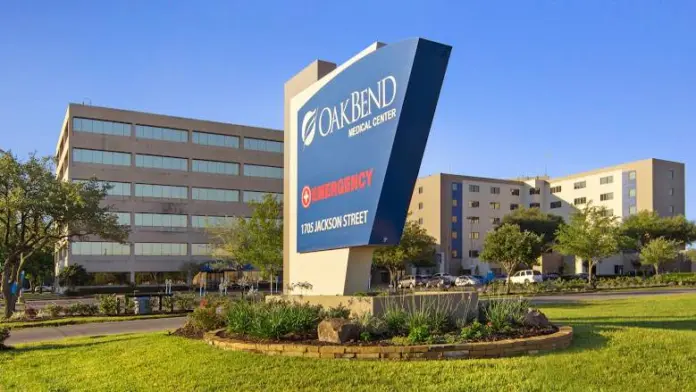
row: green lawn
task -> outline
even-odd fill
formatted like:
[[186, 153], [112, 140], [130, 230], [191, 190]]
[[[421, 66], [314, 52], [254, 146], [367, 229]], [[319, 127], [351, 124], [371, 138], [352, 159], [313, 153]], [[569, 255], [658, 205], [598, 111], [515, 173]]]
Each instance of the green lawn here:
[[133, 315], [123, 316], [101, 316], [79, 317], [66, 317], [57, 319], [34, 321], [20, 321], [16, 322], [8, 321], [0, 321], [0, 327], [9, 327], [12, 329], [19, 329], [39, 327], [52, 327], [68, 325], [120, 321], [137, 320], [146, 319], [161, 318], [180, 317], [186, 315], [181, 313], [176, 313], [172, 314], [154, 314], [138, 316]]
[[565, 351], [536, 356], [501, 359], [416, 362], [365, 362], [274, 357], [218, 350], [201, 342], [166, 336], [162, 333], [79, 339], [21, 346], [13, 351], [0, 353], [0, 390], [53, 391], [225, 391], [290, 391], [303, 390], [326, 391], [464, 391], [468, 390], [513, 391], [696, 391], [696, 294], [636, 297], [630, 300], [587, 302], [569, 305], [546, 305], [541, 308], [556, 322], [574, 325], [576, 334], [573, 346]]

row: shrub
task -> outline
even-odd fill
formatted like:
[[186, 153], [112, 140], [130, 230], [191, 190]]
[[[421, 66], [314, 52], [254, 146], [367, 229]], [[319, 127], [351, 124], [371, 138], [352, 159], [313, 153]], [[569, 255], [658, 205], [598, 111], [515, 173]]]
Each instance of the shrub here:
[[477, 340], [482, 339], [488, 336], [492, 333], [491, 328], [481, 323], [477, 320], [474, 320], [472, 323], [462, 328], [460, 334], [460, 338], [464, 340]]
[[163, 311], [173, 311], [174, 303], [175, 303], [174, 298], [173, 296], [166, 296], [162, 298], [163, 307]]
[[407, 337], [409, 343], [413, 344], [425, 342], [431, 337], [430, 330], [427, 325], [419, 325], [409, 329], [409, 333]]
[[342, 318], [346, 319], [350, 317], [351, 310], [341, 304], [338, 305], [338, 306], [330, 308], [322, 312], [322, 316], [324, 319], [335, 318]]
[[3, 347], [4, 345], [4, 341], [8, 339], [10, 336], [10, 329], [6, 327], [0, 327], [0, 347]]
[[96, 314], [100, 311], [98, 305], [86, 304], [78, 302], [68, 305], [65, 309], [65, 314], [69, 316], [91, 316]]
[[195, 305], [195, 295], [191, 293], [178, 293], [174, 295], [174, 301], [177, 308], [184, 311], [189, 311], [193, 309]]
[[315, 335], [322, 313], [322, 308], [318, 306], [277, 301], [268, 303], [264, 302], [254, 302], [239, 301], [231, 303], [227, 311], [227, 328], [230, 333], [246, 335], [258, 338], [271, 339], [278, 339], [287, 335], [294, 335], [300, 337], [310, 337]]
[[63, 306], [58, 305], [54, 304], [50, 304], [45, 306], [44, 306], [42, 310], [44, 314], [49, 316], [53, 318], [59, 317], [64, 310]]
[[518, 325], [522, 323], [526, 311], [529, 307], [529, 302], [524, 299], [520, 298], [518, 299], [493, 299], [489, 300], [481, 307], [485, 322], [490, 323], [493, 331], [500, 331], [511, 325]]
[[133, 298], [132, 297], [128, 297], [126, 296], [124, 300], [124, 313], [126, 314], [130, 314], [134, 313], [135, 309], [135, 302]]
[[214, 308], [210, 308], [198, 307], [188, 316], [187, 321], [195, 328], [202, 331], [209, 331], [220, 328], [224, 326], [224, 320], [222, 316], [218, 314]]
[[228, 308], [226, 316], [227, 322], [227, 330], [231, 332], [243, 335], [247, 335], [251, 332], [252, 324], [254, 317], [254, 312], [253, 305], [247, 301], [243, 300], [234, 303]]
[[391, 336], [400, 336], [405, 334], [408, 330], [407, 322], [408, 316], [404, 309], [399, 309], [395, 308], [393, 309], [389, 309], [383, 314], [383, 319], [386, 325], [387, 333]]
[[37, 317], [37, 310], [34, 308], [30, 308], [32, 307], [25, 306], [24, 313], [25, 317], [29, 319], [33, 319]]
[[361, 332], [361, 341], [363, 332], [371, 337], [379, 337], [385, 335], [387, 332], [387, 326], [384, 320], [378, 317], [373, 316], [371, 313], [365, 313], [357, 317], [353, 318], [353, 322], [357, 324], [360, 328]]
[[118, 314], [119, 310], [119, 301], [116, 294], [105, 294], [103, 295], [97, 295], [96, 298], [98, 303], [99, 311], [104, 314], [111, 315]]

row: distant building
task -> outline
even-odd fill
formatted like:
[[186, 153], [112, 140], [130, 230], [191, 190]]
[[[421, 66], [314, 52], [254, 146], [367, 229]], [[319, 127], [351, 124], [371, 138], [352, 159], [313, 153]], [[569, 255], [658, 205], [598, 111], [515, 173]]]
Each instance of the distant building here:
[[[638, 161], [557, 178], [542, 177], [510, 180], [477, 177], [449, 174], [437, 174], [417, 179], [410, 207], [411, 218], [420, 222], [439, 244], [440, 260], [438, 268], [443, 272], [485, 274], [491, 269], [495, 272], [501, 272], [497, 265], [483, 262], [479, 257], [486, 234], [500, 223], [503, 217], [512, 210], [523, 207], [536, 207], [546, 212], [561, 216], [567, 220], [571, 213], [589, 203], [598, 206], [605, 206], [615, 216], [623, 218], [642, 210], [656, 211], [660, 216], [685, 215], [685, 167], [683, 163], [654, 159]], [[597, 266], [596, 275], [624, 274], [634, 270], [635, 254], [621, 254], [602, 262]], [[546, 255], [543, 265], [544, 272], [557, 272], [560, 268], [565, 273], [588, 272], [572, 257], [563, 257], [559, 255]]]
[[233, 217], [250, 216], [249, 201], [260, 200], [266, 193], [281, 195], [283, 188], [283, 132], [276, 130], [99, 107], [70, 104], [63, 122], [56, 151], [58, 177], [66, 181], [82, 181], [94, 177], [113, 186], [104, 203], [112, 206], [122, 224], [131, 227], [130, 244], [119, 244], [90, 238], [83, 241], [61, 244], [56, 253], [56, 271], [76, 262], [93, 274], [97, 284], [149, 283], [166, 278], [182, 281], [188, 279], [182, 269], [187, 262], [204, 262], [210, 260], [210, 249], [204, 230], [205, 225], [215, 225]]

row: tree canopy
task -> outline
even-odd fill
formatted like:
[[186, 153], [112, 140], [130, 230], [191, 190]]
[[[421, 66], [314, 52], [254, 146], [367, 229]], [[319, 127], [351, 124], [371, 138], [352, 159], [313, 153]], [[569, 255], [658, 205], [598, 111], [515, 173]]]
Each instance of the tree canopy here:
[[496, 230], [489, 233], [484, 240], [483, 250], [480, 255], [483, 260], [500, 264], [505, 271], [508, 277], [508, 284], [506, 289], [509, 294], [510, 288], [509, 281], [510, 277], [520, 266], [533, 264], [541, 254], [543, 240], [542, 236], [530, 231], [522, 231], [519, 225], [506, 223], [501, 226]]
[[603, 259], [616, 254], [621, 249], [619, 245], [623, 242], [622, 235], [619, 229], [618, 218], [608, 213], [606, 208], [588, 205], [583, 209], [572, 214], [568, 223], [561, 225], [557, 232], [555, 249], [562, 253], [578, 257], [588, 264], [589, 281], [592, 282], [592, 268]]
[[643, 210], [626, 218], [621, 225], [621, 231], [624, 236], [629, 239], [622, 247], [627, 250], [638, 250], [653, 240], [659, 238], [676, 241], [680, 244], [686, 245], [696, 240], [696, 223], [687, 220], [683, 215], [664, 217], [659, 216], [656, 212], [652, 211]]
[[283, 263], [283, 214], [282, 202], [272, 195], [267, 195], [259, 202], [250, 202], [252, 212], [251, 217], [247, 219], [239, 218], [228, 224], [210, 227], [208, 229], [213, 247], [213, 255], [222, 260], [238, 264], [236, 265], [249, 263], [258, 268], [269, 277], [274, 277], [281, 271]]
[[118, 224], [117, 218], [102, 201], [109, 189], [109, 185], [100, 185], [95, 179], [85, 182], [63, 182], [53, 174], [53, 159], [49, 157], [41, 158], [31, 154], [26, 161], [21, 161], [9, 152], [0, 152], [0, 255], [0, 271], [2, 275], [1, 287], [5, 302], [5, 316], [9, 317], [13, 313], [18, 294], [12, 292], [12, 288], [18, 280], [25, 263], [37, 252], [46, 249], [51, 249], [70, 240], [84, 238], [88, 236], [98, 236], [107, 241], [125, 242], [129, 231]]
[[662, 237], [653, 239], [643, 246], [640, 253], [640, 260], [642, 264], [651, 265], [654, 267], [656, 275], [659, 275], [660, 267], [666, 263], [675, 260], [678, 255], [678, 250], [679, 242], [675, 240], [669, 239]]
[[389, 272], [391, 284], [396, 288], [396, 278], [399, 272], [404, 270], [407, 264], [411, 263], [420, 267], [434, 266], [436, 250], [436, 242], [435, 238], [429, 235], [425, 229], [415, 221], [409, 219], [405, 224], [399, 244], [390, 246], [379, 247], [373, 254], [373, 261], [374, 265], [386, 268]]
[[555, 241], [557, 229], [565, 222], [561, 216], [546, 213], [537, 208], [519, 208], [504, 216], [500, 227], [506, 224], [518, 225], [521, 231], [526, 231], [531, 232], [543, 237], [543, 241], [549, 249]]

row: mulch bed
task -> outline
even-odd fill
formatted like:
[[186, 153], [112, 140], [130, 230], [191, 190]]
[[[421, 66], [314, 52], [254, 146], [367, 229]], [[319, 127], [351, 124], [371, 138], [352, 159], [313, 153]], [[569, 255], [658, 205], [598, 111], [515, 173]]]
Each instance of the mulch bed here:
[[202, 339], [205, 332], [201, 330], [194, 327], [190, 323], [185, 323], [185, 325], [171, 333], [171, 335], [192, 339]]

